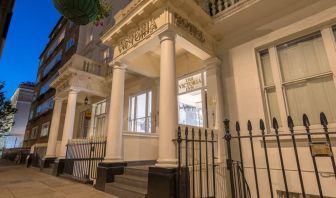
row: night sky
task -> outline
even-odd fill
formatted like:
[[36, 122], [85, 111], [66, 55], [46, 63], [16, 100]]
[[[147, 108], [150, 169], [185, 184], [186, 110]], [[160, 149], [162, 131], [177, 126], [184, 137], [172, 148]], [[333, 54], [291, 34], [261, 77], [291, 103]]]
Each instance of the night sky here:
[[53, 0], [16, 0], [14, 11], [3, 53], [0, 62], [0, 81], [5, 81], [6, 85], [5, 89], [7, 98], [11, 97], [18, 85], [22, 82], [28, 81], [35, 82], [39, 60], [39, 56], [47, 43], [49, 34], [60, 17], [60, 15], [54, 7], [52, 1]]

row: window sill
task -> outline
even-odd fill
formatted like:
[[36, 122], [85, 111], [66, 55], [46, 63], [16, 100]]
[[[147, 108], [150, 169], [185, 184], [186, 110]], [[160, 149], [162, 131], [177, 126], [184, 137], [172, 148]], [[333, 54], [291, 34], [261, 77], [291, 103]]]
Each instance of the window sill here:
[[139, 137], [148, 138], [159, 138], [159, 134], [153, 133], [147, 133], [137, 132], [133, 132], [125, 131], [123, 134], [123, 136]]

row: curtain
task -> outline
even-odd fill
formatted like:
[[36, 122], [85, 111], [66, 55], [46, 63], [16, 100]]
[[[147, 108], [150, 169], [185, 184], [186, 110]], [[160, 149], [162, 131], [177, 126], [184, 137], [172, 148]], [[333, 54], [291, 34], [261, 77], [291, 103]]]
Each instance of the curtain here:
[[270, 56], [268, 52], [264, 53], [262, 53], [260, 54], [261, 66], [262, 66], [264, 82], [265, 86], [269, 86], [274, 84], [274, 82], [272, 72], [270, 60]]

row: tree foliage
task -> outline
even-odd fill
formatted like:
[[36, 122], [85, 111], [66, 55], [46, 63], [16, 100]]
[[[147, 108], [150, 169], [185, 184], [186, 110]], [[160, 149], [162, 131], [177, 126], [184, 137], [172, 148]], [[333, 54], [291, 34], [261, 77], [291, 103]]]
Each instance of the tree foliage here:
[[17, 110], [17, 109], [12, 106], [11, 102], [5, 99], [5, 97], [3, 89], [5, 85], [5, 83], [4, 82], [0, 82], [0, 135], [3, 133], [7, 132], [13, 125], [14, 124], [13, 117]]

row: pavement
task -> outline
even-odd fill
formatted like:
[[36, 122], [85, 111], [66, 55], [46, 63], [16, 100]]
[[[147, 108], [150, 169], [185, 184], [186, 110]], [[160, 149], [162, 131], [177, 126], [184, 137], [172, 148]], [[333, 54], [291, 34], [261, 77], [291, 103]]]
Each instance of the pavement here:
[[57, 177], [41, 172], [35, 168], [27, 168], [24, 166], [19, 166], [3, 160], [0, 160], [0, 198], [118, 198], [114, 196], [100, 191], [98, 191], [90, 185], [83, 184], [79, 183], [63, 178]]

